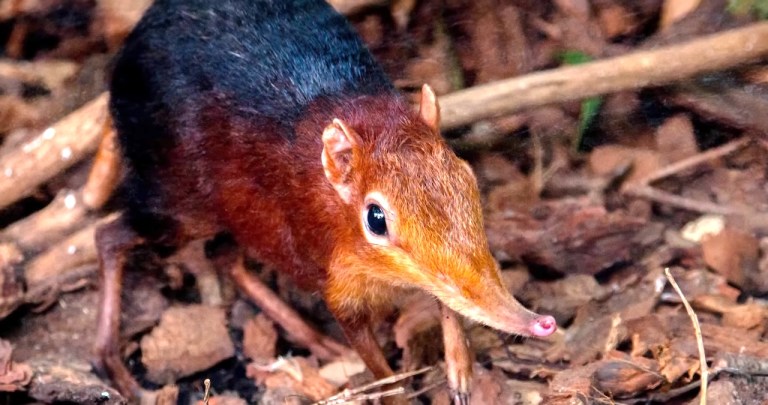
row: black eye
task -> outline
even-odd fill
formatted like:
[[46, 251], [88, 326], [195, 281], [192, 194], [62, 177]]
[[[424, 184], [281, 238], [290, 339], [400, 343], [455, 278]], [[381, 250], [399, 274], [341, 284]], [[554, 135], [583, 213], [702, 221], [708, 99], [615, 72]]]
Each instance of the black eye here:
[[367, 227], [372, 233], [381, 236], [387, 235], [387, 229], [386, 220], [384, 212], [380, 206], [374, 204], [370, 204], [367, 208], [368, 209], [366, 221]]

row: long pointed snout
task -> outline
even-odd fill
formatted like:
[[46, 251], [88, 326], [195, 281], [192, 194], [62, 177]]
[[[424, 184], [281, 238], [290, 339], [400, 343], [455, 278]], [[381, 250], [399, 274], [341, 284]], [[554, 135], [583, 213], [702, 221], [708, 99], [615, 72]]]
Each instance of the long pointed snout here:
[[458, 286], [453, 286], [448, 279], [440, 283], [432, 291], [437, 298], [451, 309], [475, 321], [507, 333], [528, 336], [545, 337], [550, 335], [556, 331], [557, 327], [555, 319], [551, 316], [537, 314], [523, 307], [500, 283], [479, 281]]

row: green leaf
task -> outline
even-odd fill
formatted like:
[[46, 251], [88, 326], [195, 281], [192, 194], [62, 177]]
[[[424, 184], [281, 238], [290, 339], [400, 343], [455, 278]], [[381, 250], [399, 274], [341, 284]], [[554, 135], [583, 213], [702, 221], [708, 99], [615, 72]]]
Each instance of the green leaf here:
[[589, 55], [580, 51], [571, 50], [567, 50], [560, 54], [559, 59], [566, 65], [576, 65], [586, 63], [591, 61], [592, 59]]
[[[580, 148], [584, 134], [593, 122], [598, 113], [603, 102], [603, 98], [599, 96], [595, 96], [586, 99], [582, 101], [580, 111], [579, 125], [577, 137], [572, 145], [577, 152]], [[575, 65], [589, 62], [593, 59], [589, 55], [579, 51], [569, 50], [562, 53], [559, 58], [565, 65]]]
[[578, 136], [574, 145], [574, 150], [580, 150], [581, 145], [584, 134], [589, 127], [593, 122], [598, 113], [603, 102], [603, 97], [596, 96], [584, 100], [581, 104], [579, 124], [578, 132]]
[[745, 16], [753, 13], [758, 19], [768, 19], [768, 0], [728, 0], [727, 10], [731, 13], [740, 16]]

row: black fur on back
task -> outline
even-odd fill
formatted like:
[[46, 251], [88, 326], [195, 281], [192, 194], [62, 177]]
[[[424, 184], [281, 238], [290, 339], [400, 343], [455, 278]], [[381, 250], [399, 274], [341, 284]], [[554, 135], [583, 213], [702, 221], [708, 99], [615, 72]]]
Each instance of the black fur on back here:
[[324, 0], [156, 0], [128, 38], [116, 61], [112, 77], [110, 109], [115, 121], [120, 145], [129, 170], [125, 185], [129, 213], [152, 212], [163, 205], [162, 179], [156, 178], [157, 170], [167, 165], [167, 156], [173, 149], [194, 147], [195, 122], [202, 108], [214, 101], [225, 105], [228, 112], [256, 123], [268, 122], [283, 128], [282, 136], [291, 140], [293, 124], [311, 101], [319, 97], [331, 99], [394, 92], [393, 86], [345, 18], [337, 13]]

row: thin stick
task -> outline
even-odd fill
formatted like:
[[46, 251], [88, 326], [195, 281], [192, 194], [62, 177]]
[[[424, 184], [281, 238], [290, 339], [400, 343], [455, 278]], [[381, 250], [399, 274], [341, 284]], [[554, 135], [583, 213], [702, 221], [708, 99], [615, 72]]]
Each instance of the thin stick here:
[[722, 205], [706, 201], [701, 201], [683, 197], [667, 192], [658, 189], [651, 186], [638, 184], [631, 184], [623, 190], [624, 194], [643, 198], [670, 206], [684, 209], [695, 212], [728, 216], [729, 215], [739, 215], [748, 216], [753, 214], [726, 205]]
[[667, 266], [664, 270], [665, 275], [676, 292], [679, 295], [693, 325], [699, 356], [701, 371], [701, 379], [700, 402], [701, 405], [706, 405], [707, 401], [707, 391], [708, 369], [700, 325], [697, 317], [694, 311], [673, 277], [668, 267]]
[[[395, 383], [413, 376], [425, 373], [433, 369], [435, 367], [429, 366], [416, 370], [398, 374], [372, 382], [363, 386], [351, 389], [347, 389], [324, 400], [316, 402], [314, 405], [323, 405], [338, 404], [356, 399], [366, 391], [379, 387]], [[401, 386], [396, 388], [378, 393], [377, 398], [386, 396], [399, 394], [405, 392]], [[371, 399], [369, 396], [365, 398]], [[387, 395], [381, 395], [385, 393]]]
[[635, 52], [621, 56], [573, 66], [564, 67], [485, 84], [452, 93], [441, 97], [442, 125], [444, 129], [454, 128], [481, 120], [544, 105], [580, 99], [613, 92], [667, 84], [704, 73], [731, 68], [768, 54], [768, 23], [763, 22], [704, 37], [680, 44]]
[[752, 140], [749, 138], [741, 138], [716, 147], [666, 166], [652, 173], [648, 176], [638, 181], [643, 184], [650, 184], [656, 181], [700, 164], [729, 154], [747, 145]]
[[204, 388], [205, 386], [203, 402], [204, 405], [208, 405], [208, 404], [210, 397], [210, 390], [211, 384], [210, 379], [205, 379], [204, 382]]
[[722, 157], [746, 146], [751, 142], [750, 138], [744, 137], [687, 158], [666, 166], [635, 182], [626, 185], [622, 190], [623, 194], [644, 198], [671, 206], [696, 212], [723, 215], [734, 215], [754, 218], [756, 223], [763, 223], [766, 218], [766, 214], [755, 212], [747, 208], [736, 207], [705, 201], [699, 201], [675, 195], [655, 188], [649, 184], [691, 168], [708, 161]]

